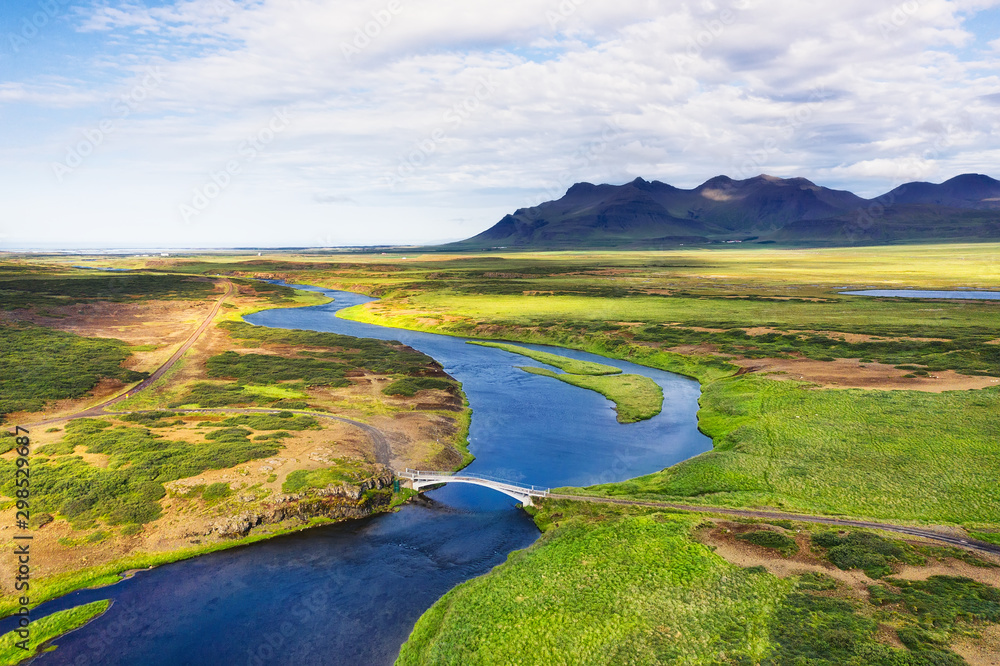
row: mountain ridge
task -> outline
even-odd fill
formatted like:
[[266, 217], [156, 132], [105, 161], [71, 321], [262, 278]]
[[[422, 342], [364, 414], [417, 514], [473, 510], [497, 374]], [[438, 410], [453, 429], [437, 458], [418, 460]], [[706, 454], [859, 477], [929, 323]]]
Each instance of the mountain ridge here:
[[564, 197], [510, 213], [490, 228], [466, 240], [442, 246], [451, 249], [481, 249], [516, 248], [566, 249], [596, 247], [638, 248], [700, 243], [746, 242], [818, 245], [963, 240], [1000, 240], [1000, 182], [984, 174], [962, 174], [939, 184], [923, 182], [907, 183], [870, 200], [848, 191], [827, 188], [800, 177], [786, 179], [762, 174], [742, 181], [719, 175], [692, 189], [682, 189], [657, 180], [648, 181], [640, 177], [622, 185], [577, 183], [568, 188]]

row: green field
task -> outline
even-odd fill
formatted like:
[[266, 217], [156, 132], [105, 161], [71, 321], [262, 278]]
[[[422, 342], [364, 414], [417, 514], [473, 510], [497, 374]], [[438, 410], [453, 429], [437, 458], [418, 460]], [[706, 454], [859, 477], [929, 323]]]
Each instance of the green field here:
[[0, 421], [8, 413], [19, 411], [39, 411], [50, 401], [84, 396], [103, 378], [112, 378], [127, 382], [139, 381], [148, 375], [123, 368], [121, 364], [131, 355], [131, 348], [120, 340], [101, 338], [90, 338], [36, 326], [0, 325], [0, 348], [4, 349], [0, 357]]
[[972, 525], [1000, 523], [1000, 490], [995, 471], [1000, 468], [1000, 388], [935, 394], [905, 391], [815, 390], [799, 384], [746, 375], [705, 385], [699, 417], [700, 428], [714, 439], [713, 451], [658, 473], [585, 491], [603, 495], [667, 499], [730, 506], [768, 506], [800, 512]]
[[[246, 461], [276, 455], [281, 445], [272, 441], [249, 441], [250, 430], [240, 427], [222, 427], [205, 433], [203, 442], [193, 443], [167, 440], [143, 427], [113, 426], [108, 420], [80, 419], [67, 423], [65, 436], [58, 442], [41, 447], [36, 452], [40, 458], [32, 461], [32, 507], [34, 513], [63, 517], [78, 529], [95, 527], [100, 522], [110, 526], [144, 524], [161, 516], [159, 500], [166, 495], [163, 483], [196, 475], [206, 470], [229, 468]], [[16, 497], [14, 461], [0, 460], [0, 493], [8, 497]], [[72, 453], [79, 446], [88, 452], [108, 455], [107, 468], [92, 465]]]
[[516, 552], [490, 575], [464, 583], [447, 594], [421, 617], [399, 657], [397, 664], [612, 664], [706, 663], [720, 654], [754, 664], [767, 654], [769, 622], [789, 586], [772, 576], [748, 572], [729, 564], [689, 538], [693, 520], [677, 516], [654, 514], [625, 516], [614, 520], [564, 519], [527, 550]]
[[[770, 666], [955, 666], [966, 663], [948, 648], [953, 640], [1000, 621], [1000, 591], [964, 577], [932, 576], [924, 581], [902, 581], [891, 578], [873, 586], [864, 600], [846, 593], [833, 577], [811, 573], [779, 579], [759, 567], [741, 568], [725, 561], [691, 535], [700, 524], [697, 517], [662, 513], [654, 510], [546, 500], [534, 516], [544, 533], [537, 543], [512, 555], [488, 575], [466, 582], [449, 592], [419, 619], [396, 663], [405, 666], [431, 664], [759, 664]], [[901, 548], [898, 542], [859, 532], [868, 550]], [[890, 647], [884, 636], [895, 632], [905, 649]]]

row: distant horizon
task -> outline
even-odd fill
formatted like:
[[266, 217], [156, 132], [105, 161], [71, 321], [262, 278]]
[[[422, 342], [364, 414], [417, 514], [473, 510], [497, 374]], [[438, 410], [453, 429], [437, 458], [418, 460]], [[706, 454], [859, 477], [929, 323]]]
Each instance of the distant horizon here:
[[[409, 249], [418, 250], [429, 247], [435, 247], [468, 239], [498, 223], [498, 218], [485, 223], [484, 227], [465, 236], [419, 243], [405, 242], [388, 242], [365, 244], [321, 245], [291, 244], [281, 245], [231, 246], [218, 245], [162, 246], [115, 246], [103, 243], [68, 245], [55, 242], [34, 244], [17, 247], [0, 247], [0, 253], [56, 253], [94, 255], [106, 254], [115, 255], [134, 254], [139, 255], [146, 254], [198, 252], [240, 252], [312, 250], [317, 251], [356, 251], [390, 249]], [[882, 196], [903, 185], [921, 183], [941, 184], [962, 176], [983, 176], [993, 179], [988, 173], [959, 173], [939, 181], [912, 181], [898, 184], [893, 188], [872, 197], [860, 197], [868, 201], [876, 202]], [[725, 177], [738, 182], [764, 177], [788, 180], [804, 178], [800, 176], [782, 177], [763, 173], [738, 180], [723, 173], [706, 179], [694, 187], [681, 189], [692, 190], [713, 179]], [[662, 182], [668, 185], [672, 184], [654, 177], [637, 176], [621, 183], [590, 183], [596, 185], [623, 186], [640, 179], [650, 182]], [[821, 183], [806, 179], [820, 187], [827, 187]], [[570, 185], [567, 190], [572, 187], [588, 181], [580, 181]], [[565, 195], [565, 191], [549, 201], [558, 199]], [[514, 213], [513, 208], [506, 213]]]

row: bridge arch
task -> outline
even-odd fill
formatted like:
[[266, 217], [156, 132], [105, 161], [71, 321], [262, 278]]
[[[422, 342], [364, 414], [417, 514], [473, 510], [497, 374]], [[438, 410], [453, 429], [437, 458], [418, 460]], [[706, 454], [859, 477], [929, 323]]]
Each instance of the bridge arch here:
[[492, 478], [483, 475], [437, 471], [424, 471], [407, 469], [399, 474], [400, 478], [409, 479], [412, 483], [412, 488], [417, 491], [428, 486], [449, 483], [462, 483], [486, 487], [502, 493], [520, 501], [525, 506], [533, 506], [533, 498], [544, 497], [549, 494], [549, 489]]

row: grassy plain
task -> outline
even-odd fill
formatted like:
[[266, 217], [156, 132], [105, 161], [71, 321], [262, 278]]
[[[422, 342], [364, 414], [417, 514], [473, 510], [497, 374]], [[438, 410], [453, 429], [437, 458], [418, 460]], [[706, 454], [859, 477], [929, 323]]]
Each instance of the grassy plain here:
[[37, 326], [0, 326], [0, 348], [4, 349], [0, 361], [0, 383], [3, 387], [0, 397], [0, 421], [9, 413], [24, 411], [40, 411], [48, 401], [83, 397], [103, 378], [119, 379], [123, 382], [139, 381], [147, 375], [122, 368], [122, 363], [130, 356], [129, 346], [119, 340], [100, 338], [90, 338]]
[[[419, 620], [396, 662], [401, 665], [440, 664], [740, 664], [838, 666], [957, 666], [966, 662], [949, 647], [1000, 620], [1000, 590], [975, 580], [955, 575], [934, 575], [912, 580], [889, 577], [878, 581], [860, 577], [858, 585], [849, 587], [832, 576], [805, 569], [780, 579], [763, 566], [742, 567], [729, 563], [696, 537], [714, 523], [690, 516], [634, 507], [614, 507], [546, 500], [534, 514], [543, 535], [533, 546], [512, 555], [489, 575], [463, 583], [444, 596]], [[849, 555], [857, 561], [844, 562], [838, 534], [818, 530], [812, 537], [830, 548], [818, 547], [823, 556], [840, 557], [844, 569], [856, 569], [881, 552], [910, 553], [922, 565], [930, 564], [909, 545], [865, 532], [853, 533]], [[787, 529], [744, 532], [773, 535], [761, 549], [784, 548], [785, 554], [773, 553], [770, 559], [780, 561], [798, 549], [791, 526]]]
[[[463, 256], [427, 255], [183, 258], [171, 262], [172, 271], [261, 275], [378, 295], [382, 300], [345, 313], [358, 320], [438, 333], [573, 347], [689, 375], [703, 383], [700, 427], [714, 439], [714, 451], [650, 476], [579, 492], [734, 506], [762, 506], [899, 521], [950, 523], [996, 539], [1000, 516], [996, 479], [1000, 417], [998, 389], [947, 390], [991, 385], [1000, 374], [1000, 302], [878, 299], [840, 295], [840, 291], [871, 288], [1000, 289], [1000, 244], [806, 250], [724, 248], [647, 253], [573, 252]], [[781, 580], [759, 569], [741, 569], [719, 558], [691, 537], [697, 519], [640, 510], [547, 504], [536, 518], [546, 532], [539, 542], [490, 574], [454, 589], [422, 618], [400, 656], [400, 663], [509, 663], [529, 654], [546, 663], [709, 663], [930, 665], [963, 663], [948, 647], [954, 637], [995, 620], [996, 588], [931, 576], [924, 581], [895, 582], [890, 576], [860, 596], [845, 598], [836, 584], [801, 574]], [[876, 388], [928, 390], [831, 390], [824, 371], [834, 360], [855, 359], [857, 375], [879, 373]], [[799, 540], [799, 557], [812, 557], [812, 547], [854, 558], [861, 546], [840, 536], [815, 543]], [[770, 374], [775, 359], [799, 362], [795, 374]], [[876, 552], [863, 552], [856, 561], [874, 565]]]
[[714, 450], [666, 470], [625, 482], [591, 488], [584, 492], [614, 496], [682, 499], [686, 502], [735, 506], [769, 506], [793, 511], [965, 525], [1000, 524], [1000, 492], [995, 471], [1000, 465], [1000, 389], [930, 393], [906, 391], [816, 390], [804, 384], [745, 374], [706, 385], [701, 399], [700, 428], [713, 438]]

